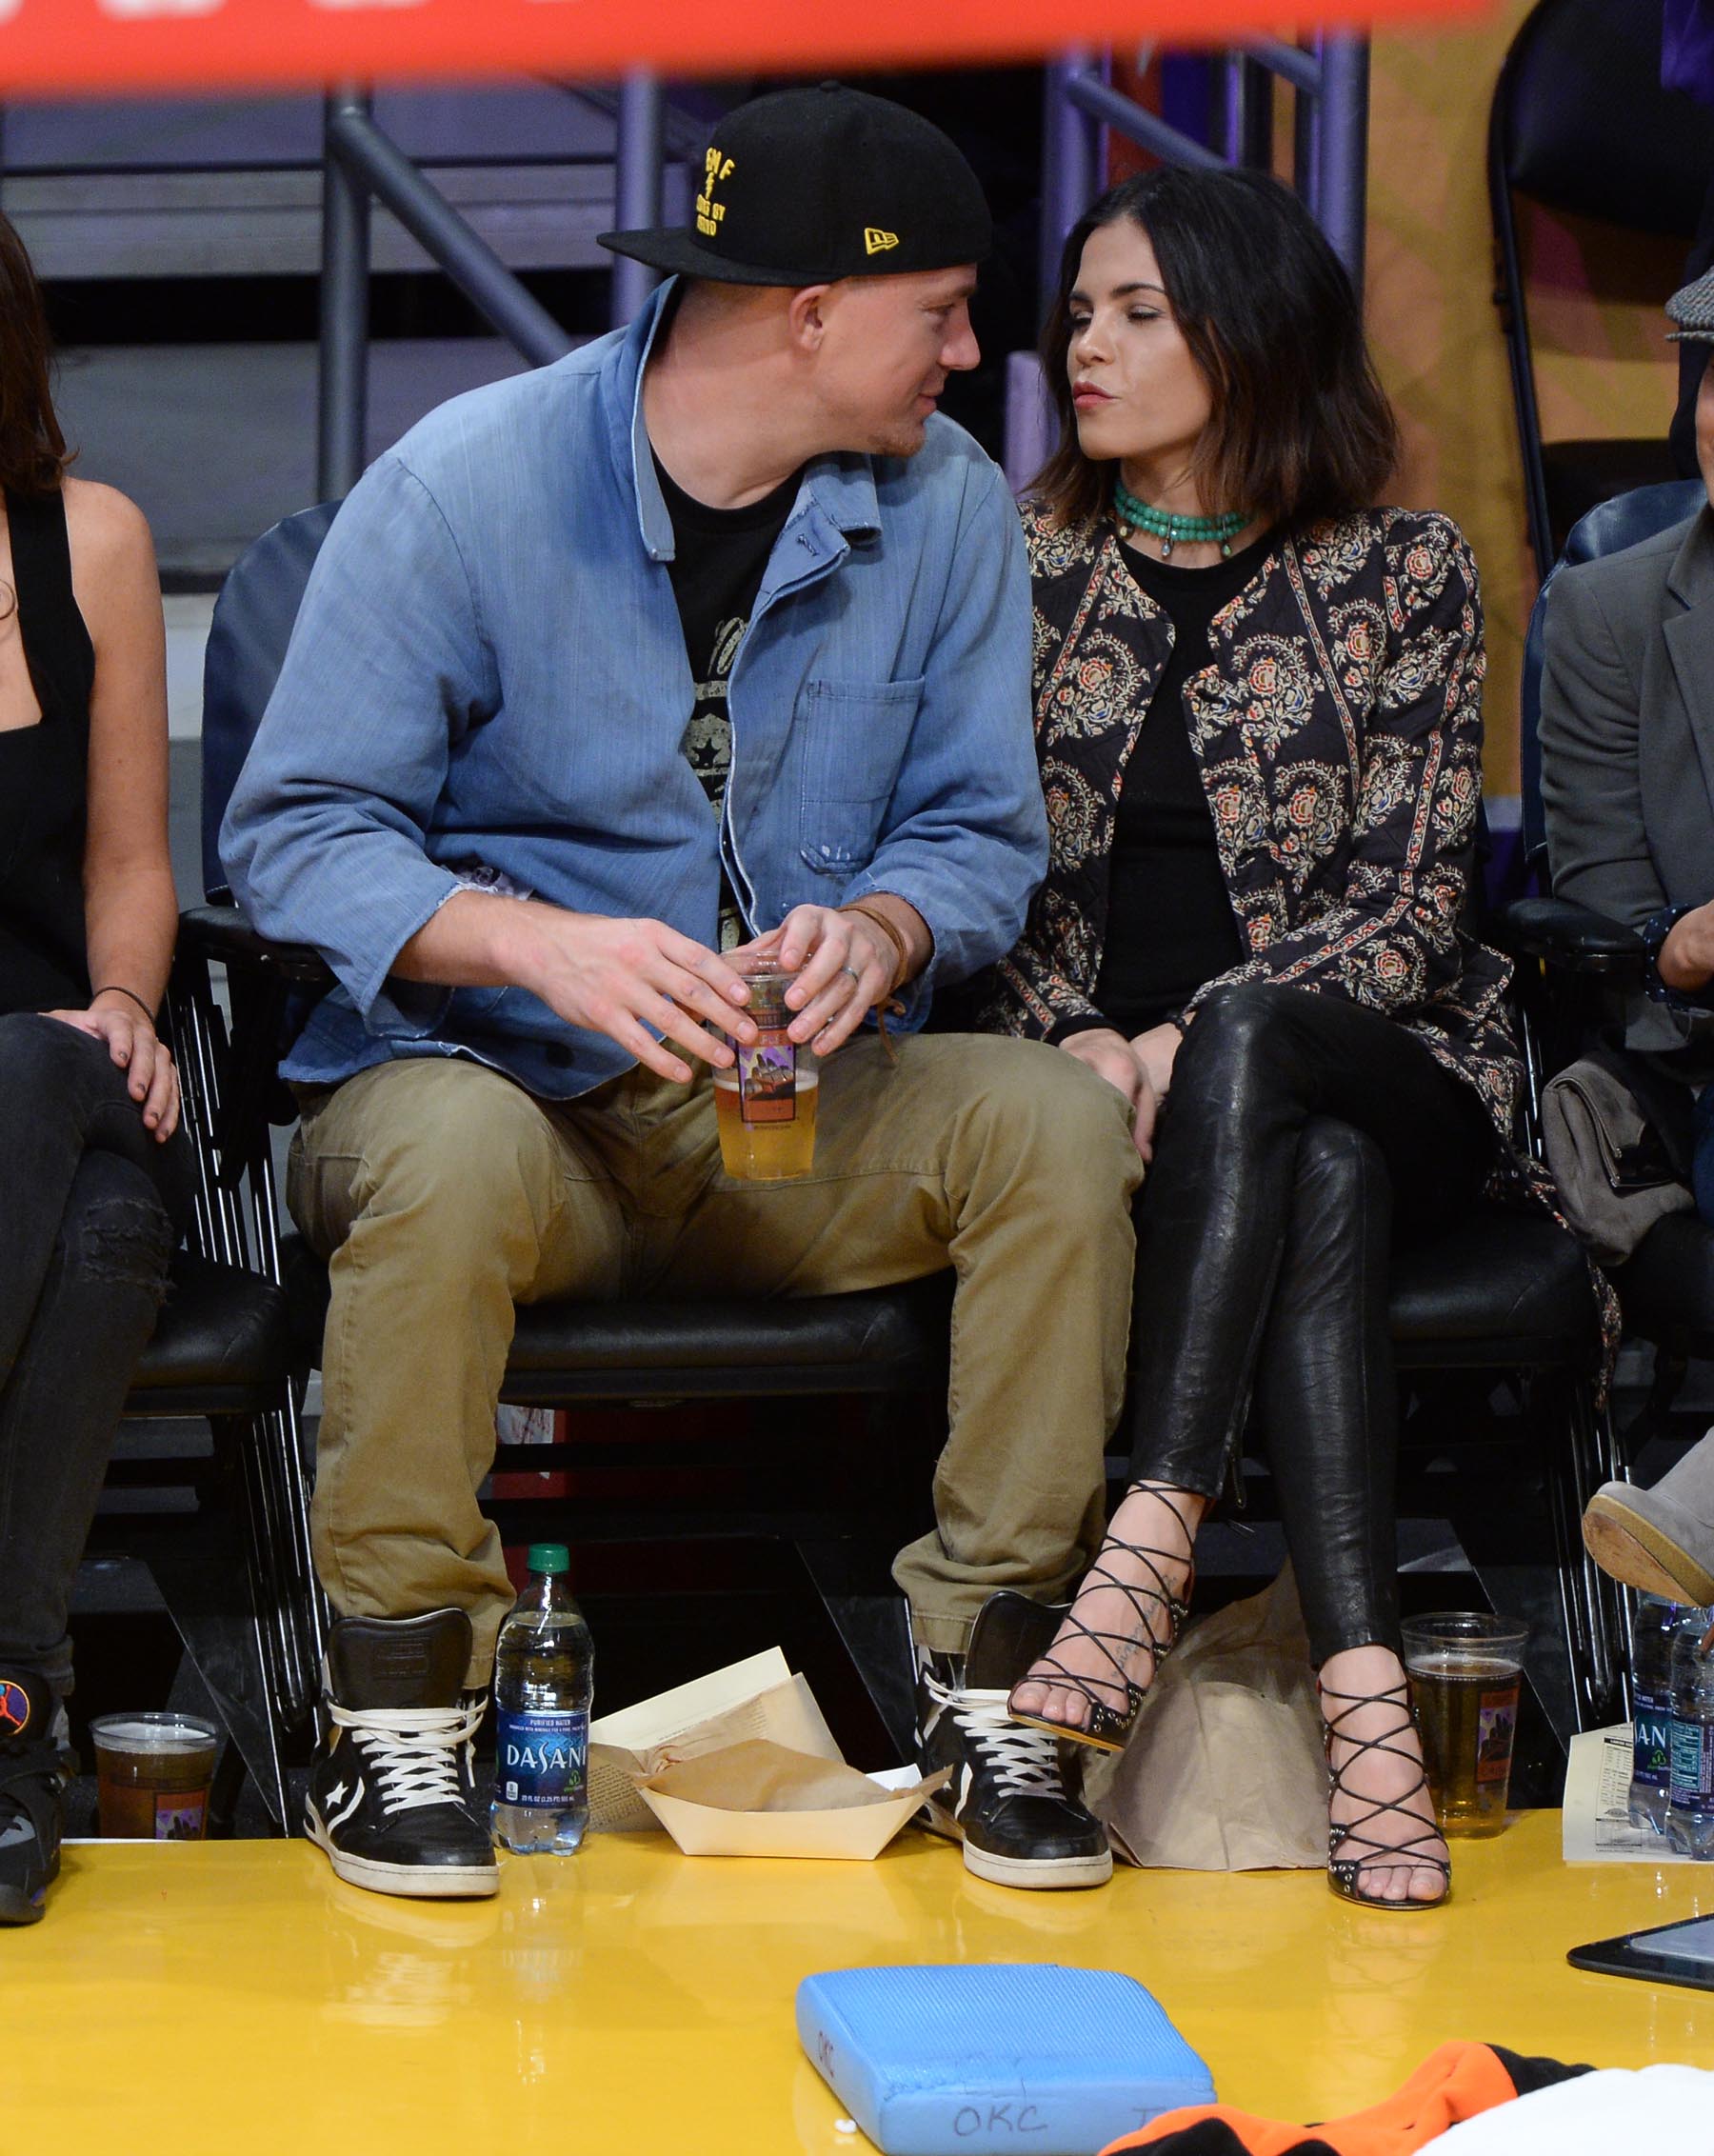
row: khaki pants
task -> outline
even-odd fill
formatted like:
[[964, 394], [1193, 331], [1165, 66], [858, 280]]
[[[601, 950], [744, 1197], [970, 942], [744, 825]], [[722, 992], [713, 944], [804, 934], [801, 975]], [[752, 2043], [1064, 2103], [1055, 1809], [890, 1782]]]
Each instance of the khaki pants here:
[[940, 1034], [900, 1042], [896, 1068], [872, 1035], [848, 1044], [823, 1066], [814, 1172], [776, 1185], [734, 1182], [721, 1170], [710, 1079], [678, 1086], [639, 1068], [568, 1104], [543, 1103], [496, 1072], [466, 1060], [395, 1060], [309, 1099], [288, 1174], [290, 1211], [331, 1269], [313, 1528], [319, 1576], [340, 1614], [395, 1616], [462, 1606], [475, 1628], [470, 1682], [487, 1682], [497, 1630], [512, 1598], [498, 1536], [475, 1502], [495, 1447], [495, 1408], [519, 1304], [562, 1297], [807, 1295], [869, 1288], [955, 1268], [948, 1439], [934, 1477], [935, 1531], [902, 1551], [894, 1568], [922, 1643], [957, 1652], [983, 1600], [1000, 1587], [1057, 1599], [1085, 1568], [1102, 1531], [1103, 1447], [1122, 1405], [1133, 1252], [1128, 1201], [1141, 1174], [1121, 1095], [1059, 1049], [1010, 1040]]

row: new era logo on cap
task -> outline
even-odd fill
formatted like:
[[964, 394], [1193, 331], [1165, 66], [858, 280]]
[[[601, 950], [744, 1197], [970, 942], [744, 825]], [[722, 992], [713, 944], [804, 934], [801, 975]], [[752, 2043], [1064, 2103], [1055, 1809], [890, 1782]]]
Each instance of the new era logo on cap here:
[[864, 242], [866, 254], [870, 256], [899, 247], [898, 234], [868, 226], [864, 231]]

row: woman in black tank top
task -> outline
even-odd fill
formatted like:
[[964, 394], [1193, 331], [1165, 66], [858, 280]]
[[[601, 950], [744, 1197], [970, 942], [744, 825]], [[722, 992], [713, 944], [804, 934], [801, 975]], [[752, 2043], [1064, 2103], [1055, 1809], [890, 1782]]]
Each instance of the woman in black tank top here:
[[34, 278], [17, 236], [0, 216], [0, 479], [6, 516], [0, 553], [0, 1924], [34, 1921], [59, 1864], [62, 1703], [71, 1685], [67, 1600], [129, 1385], [164, 1293], [169, 1260], [189, 1208], [190, 1173], [171, 1059], [154, 1030], [177, 920], [167, 839], [167, 739], [163, 623], [149, 531], [136, 509], [107, 488], [65, 479], [65, 446], [48, 396], [46, 329]]

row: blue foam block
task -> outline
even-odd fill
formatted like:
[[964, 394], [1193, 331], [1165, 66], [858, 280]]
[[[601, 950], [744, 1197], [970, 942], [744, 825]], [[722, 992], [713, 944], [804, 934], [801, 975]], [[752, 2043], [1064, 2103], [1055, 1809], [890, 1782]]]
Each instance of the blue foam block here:
[[1216, 2101], [1211, 2076], [1146, 1988], [1119, 1973], [1046, 1965], [959, 1965], [846, 1969], [807, 1977], [796, 1996], [797, 2027], [804, 2048], [854, 2121], [887, 2156], [956, 2156], [959, 2151], [1028, 2150], [1035, 2156], [1087, 2156], [1170, 2108]]

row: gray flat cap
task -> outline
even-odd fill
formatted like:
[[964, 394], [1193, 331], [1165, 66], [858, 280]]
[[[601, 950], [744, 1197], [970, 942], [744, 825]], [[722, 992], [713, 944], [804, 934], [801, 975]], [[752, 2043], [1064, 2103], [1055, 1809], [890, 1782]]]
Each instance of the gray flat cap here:
[[1675, 327], [1668, 334], [1667, 341], [1714, 342], [1714, 270], [1710, 270], [1674, 293], [1666, 304], [1665, 311]]

